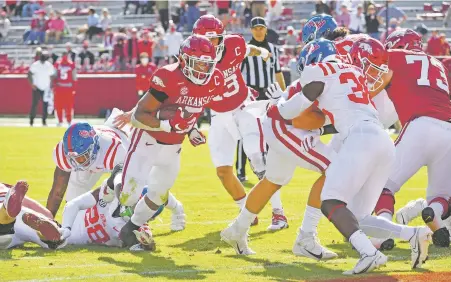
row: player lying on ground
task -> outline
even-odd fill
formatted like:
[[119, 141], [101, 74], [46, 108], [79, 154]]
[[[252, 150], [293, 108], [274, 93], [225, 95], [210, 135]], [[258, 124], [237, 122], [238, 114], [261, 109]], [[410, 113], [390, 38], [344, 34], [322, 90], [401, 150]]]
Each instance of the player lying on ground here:
[[[370, 216], [377, 201], [377, 193], [382, 190], [381, 185], [387, 179], [394, 156], [393, 143], [384, 130], [377, 117], [377, 112], [371, 104], [365, 78], [360, 69], [350, 65], [340, 63], [333, 42], [326, 40], [318, 40], [306, 45], [301, 53], [300, 62], [302, 91], [287, 101], [282, 100], [268, 110], [268, 116], [276, 127], [274, 120], [284, 121], [292, 119], [311, 106], [315, 102], [321, 110], [330, 112], [334, 126], [338, 132], [343, 144], [326, 171], [327, 176], [321, 194], [321, 209], [324, 214], [351, 243], [362, 256], [353, 270], [344, 273], [346, 274], [357, 274], [369, 271], [386, 263], [387, 257], [377, 250], [363, 232], [377, 238], [400, 237], [410, 241], [412, 249], [412, 268], [420, 266], [427, 256], [429, 231], [426, 227], [416, 228], [397, 225], [379, 217]], [[253, 254], [247, 245], [247, 231], [256, 214], [263, 208], [271, 191], [255, 187], [247, 199], [246, 207], [229, 227], [221, 232], [221, 237], [240, 254]], [[308, 152], [316, 146], [311, 137], [306, 140], [300, 140], [299, 152]], [[284, 175], [285, 171], [274, 169], [274, 176]], [[282, 165], [287, 162], [287, 157], [276, 160]], [[268, 158], [267, 176], [271, 175], [269, 172], [271, 149]]]
[[[186, 134], [193, 136], [195, 140], [199, 140], [198, 144], [205, 143], [205, 139], [202, 135], [194, 126], [205, 107], [209, 106], [214, 99], [220, 99], [223, 92], [224, 79], [222, 74], [215, 67], [215, 48], [205, 36], [191, 35], [181, 45], [178, 62], [158, 69], [153, 75], [149, 90], [139, 102], [133, 111], [131, 122], [135, 128], [131, 138], [131, 143], [125, 160], [120, 199], [121, 204], [127, 206], [136, 205], [130, 221], [122, 228], [120, 237], [127, 245], [131, 245], [135, 237], [133, 232], [150, 220], [168, 200], [168, 192], [173, 185], [180, 169], [180, 160], [181, 146]], [[136, 188], [148, 185], [148, 193], [140, 199], [141, 192]]]
[[[57, 166], [54, 173], [54, 182], [48, 198], [47, 206], [54, 216], [57, 213], [67, 188], [68, 194], [65, 199], [72, 199], [90, 190], [104, 173], [112, 171], [115, 166], [124, 162], [128, 142], [127, 137], [127, 127], [124, 127], [120, 130], [116, 128], [108, 126], [98, 126], [94, 127], [86, 123], [75, 123], [67, 129], [64, 135], [63, 140], [58, 143], [54, 151], [54, 159]], [[185, 216], [182, 204], [176, 200], [172, 194], [168, 196], [178, 205], [170, 205], [166, 206], [172, 211], [172, 217], [171, 230], [178, 231], [185, 229]]]
[[443, 221], [450, 216], [450, 205], [451, 189], [449, 188], [448, 169], [451, 164], [451, 106], [447, 76], [447, 72], [441, 62], [435, 58], [426, 54], [422, 50], [421, 36], [412, 30], [408, 29], [394, 32], [386, 40], [385, 47], [388, 51], [388, 67], [390, 71], [377, 82], [381, 88], [385, 88], [397, 111], [403, 128], [395, 143], [396, 147], [396, 162], [375, 209], [376, 214], [391, 220], [393, 215], [395, 202], [394, 194], [400, 190], [401, 186], [417, 172], [421, 167], [426, 166], [428, 170], [428, 184], [426, 197], [428, 206], [422, 201], [416, 201], [398, 213], [396, 219], [398, 223], [406, 224], [421, 212], [424, 221], [434, 233], [432, 237], [436, 246], [450, 247], [450, 234]]
[[59, 226], [53, 219], [52, 213], [38, 203], [25, 196], [28, 190], [28, 183], [25, 181], [19, 181], [13, 186], [9, 186], [0, 183], [0, 249], [5, 249], [14, 247], [29, 242], [35, 243], [44, 248], [56, 249], [63, 247], [67, 243], [63, 240], [60, 240], [60, 234], [58, 230]]
[[[251, 101], [250, 93], [255, 91], [246, 86], [239, 66], [247, 56], [260, 56], [269, 63], [275, 63], [266, 49], [247, 44], [241, 35], [233, 34], [226, 34], [223, 22], [211, 15], [204, 15], [197, 20], [193, 28], [193, 34], [203, 35], [207, 37], [215, 47], [216, 53], [216, 68], [224, 74], [224, 92], [221, 99], [216, 100], [210, 105], [212, 118], [208, 136], [208, 142], [211, 158], [216, 168], [216, 172], [223, 186], [236, 203], [240, 209], [245, 205], [246, 193], [242, 184], [233, 172], [233, 167], [235, 156], [235, 152], [238, 140], [242, 139], [244, 151], [249, 159], [254, 172], [260, 180], [265, 173], [266, 144], [261, 129], [261, 121], [244, 109]], [[287, 219], [284, 214], [279, 190], [270, 199], [273, 210], [272, 222], [268, 230], [278, 230], [288, 227]], [[262, 108], [266, 107], [267, 103], [261, 100]], [[280, 86], [285, 91], [285, 84]], [[253, 225], [258, 223], [257, 217]], [[283, 73], [277, 73], [277, 77]]]

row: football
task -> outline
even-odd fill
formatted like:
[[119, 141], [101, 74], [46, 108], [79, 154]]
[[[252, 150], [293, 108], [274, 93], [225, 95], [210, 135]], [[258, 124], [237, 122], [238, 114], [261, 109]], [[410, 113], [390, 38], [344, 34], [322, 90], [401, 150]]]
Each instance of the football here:
[[[177, 110], [177, 109], [181, 106], [172, 104], [173, 105], [163, 105], [157, 112], [156, 116], [161, 120], [168, 120], [174, 117], [175, 114]], [[190, 112], [189, 114], [182, 106], [183, 115], [182, 113], [183, 118], [187, 118], [190, 116]]]
[[323, 112], [315, 105], [312, 105], [308, 108], [298, 116], [292, 120], [292, 123], [295, 128], [306, 130], [312, 130], [317, 129], [323, 126], [326, 118]]

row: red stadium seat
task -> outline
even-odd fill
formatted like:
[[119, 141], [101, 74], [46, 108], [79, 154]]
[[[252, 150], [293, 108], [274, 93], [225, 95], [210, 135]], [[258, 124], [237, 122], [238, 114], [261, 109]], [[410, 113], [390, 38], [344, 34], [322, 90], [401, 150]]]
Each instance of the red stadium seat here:
[[448, 10], [450, 6], [450, 3], [446, 2], [442, 2], [442, 6], [441, 11], [442, 13], [446, 13]]
[[433, 12], [433, 9], [432, 4], [428, 3], [424, 3], [423, 8], [424, 11], [427, 12]]

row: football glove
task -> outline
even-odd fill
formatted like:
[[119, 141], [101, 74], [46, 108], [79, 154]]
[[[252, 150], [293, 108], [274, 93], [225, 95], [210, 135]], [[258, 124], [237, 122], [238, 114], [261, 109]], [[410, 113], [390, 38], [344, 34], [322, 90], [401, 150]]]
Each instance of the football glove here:
[[206, 143], [206, 138], [197, 128], [193, 128], [189, 133], [188, 135], [190, 143], [195, 147]]
[[320, 136], [320, 131], [319, 129], [315, 129], [317, 130], [305, 131], [307, 133], [303, 136], [301, 146], [305, 152], [307, 152], [316, 146], [317, 142], [318, 142], [319, 138], [315, 138]]
[[169, 124], [173, 130], [177, 133], [183, 133], [187, 132], [191, 129], [194, 124], [196, 120], [196, 116], [191, 116], [187, 118], [183, 118], [183, 108], [179, 107], [176, 112], [173, 118], [169, 120]]
[[59, 231], [61, 235], [60, 240], [64, 240], [70, 237], [71, 233], [71, 229], [68, 227], [62, 227], [64, 228], [59, 228]]
[[278, 108], [277, 105], [270, 105], [267, 110], [267, 116], [273, 119], [278, 120], [283, 120], [283, 118], [280, 113]]
[[275, 105], [282, 96], [284, 92], [280, 87], [278, 83], [275, 83], [273, 84], [267, 88], [266, 95], [269, 99], [271, 103], [271, 104]]
[[151, 250], [151, 251], [155, 250], [156, 244], [155, 246], [155, 241], [153, 240], [152, 233], [148, 225], [146, 224], [142, 226], [137, 230], [134, 230], [133, 232], [141, 246], [142, 247], [146, 250]]

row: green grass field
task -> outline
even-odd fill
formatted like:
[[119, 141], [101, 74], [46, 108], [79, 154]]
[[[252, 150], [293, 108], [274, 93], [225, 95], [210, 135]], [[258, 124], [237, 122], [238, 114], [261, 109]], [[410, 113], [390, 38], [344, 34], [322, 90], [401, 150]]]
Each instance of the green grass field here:
[[[187, 215], [187, 227], [184, 231], [175, 233], [169, 230], [170, 214], [163, 212], [162, 216], [151, 224], [157, 245], [157, 251], [153, 253], [132, 253], [122, 249], [92, 246], [72, 248], [54, 251], [41, 249], [33, 244], [27, 244], [22, 248], [0, 251], [0, 281], [41, 281], [64, 280], [89, 281], [138, 281], [152, 279], [160, 281], [166, 280], [253, 281], [276, 280], [281, 281], [316, 280], [343, 278], [342, 272], [353, 267], [358, 256], [326, 219], [322, 219], [319, 230], [322, 243], [339, 254], [339, 259], [320, 263], [292, 255], [291, 249], [301, 222], [310, 186], [319, 175], [302, 170], [297, 170], [292, 182], [281, 191], [285, 212], [289, 220], [290, 228], [274, 233], [266, 231], [271, 215], [270, 207], [266, 207], [260, 216], [260, 224], [250, 230], [250, 245], [258, 254], [249, 257], [235, 256], [233, 250], [220, 241], [219, 232], [237, 215], [238, 209], [216, 178], [215, 170], [210, 160], [207, 145], [195, 148], [186, 142], [182, 152], [182, 168], [178, 179], [172, 191], [183, 204]], [[45, 205], [48, 193], [52, 184], [54, 165], [52, 159], [52, 149], [63, 134], [64, 128], [16, 128], [0, 127], [0, 182], [12, 183], [25, 178], [30, 184], [28, 195]], [[382, 281], [386, 278], [394, 281], [391, 275], [422, 273], [418, 281], [440, 281], [435, 278], [427, 278], [435, 272], [449, 271], [451, 264], [451, 250], [430, 247], [430, 260], [424, 265], [424, 269], [412, 272], [410, 268], [410, 250], [407, 243], [398, 241], [395, 250], [386, 253], [389, 257], [389, 266], [366, 276], [371, 281]], [[406, 184], [398, 195], [396, 207], [404, 206], [409, 200], [424, 196], [427, 183], [426, 170], [422, 170]], [[246, 186], [250, 189], [257, 180], [249, 170], [250, 181]], [[56, 219], [61, 219], [61, 209]], [[415, 223], [422, 223], [417, 219]]]

